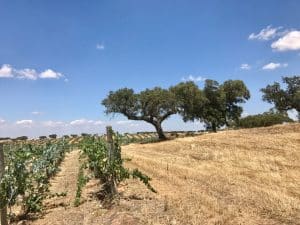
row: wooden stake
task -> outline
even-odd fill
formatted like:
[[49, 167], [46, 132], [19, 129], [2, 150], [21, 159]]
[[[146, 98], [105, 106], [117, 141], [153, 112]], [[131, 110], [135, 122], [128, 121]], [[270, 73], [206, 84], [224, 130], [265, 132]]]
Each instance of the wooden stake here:
[[[106, 134], [108, 145], [108, 161], [109, 165], [110, 165], [114, 164], [115, 156], [115, 152], [113, 138], [113, 131], [111, 126], [107, 126], [106, 129]], [[113, 173], [111, 178], [109, 182], [110, 190], [111, 194], [113, 195], [117, 194], [116, 181], [116, 177], [114, 173]]]
[[[3, 148], [4, 144], [0, 142], [0, 180], [1, 180], [3, 175], [4, 175], [5, 168], [4, 155]], [[7, 208], [5, 205], [1, 210], [1, 225], [8, 225], [7, 216]]]
[[114, 150], [113, 135], [112, 128], [111, 126], [107, 126], [106, 129], [106, 133], [108, 134], [106, 134], [108, 145], [109, 143], [108, 154], [108, 158], [111, 163], [114, 159]]

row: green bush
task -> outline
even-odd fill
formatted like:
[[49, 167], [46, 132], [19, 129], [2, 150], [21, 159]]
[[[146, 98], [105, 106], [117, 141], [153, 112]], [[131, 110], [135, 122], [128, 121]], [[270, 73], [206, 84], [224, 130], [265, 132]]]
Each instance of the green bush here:
[[49, 135], [49, 138], [54, 139], [58, 138], [57, 137], [57, 135], [56, 134], [53, 134]]
[[28, 140], [28, 137], [26, 136], [22, 136], [15, 138], [15, 140], [19, 140], [23, 141]]
[[237, 124], [237, 127], [245, 128], [262, 127], [271, 126], [277, 124], [281, 124], [285, 122], [292, 122], [294, 121], [287, 116], [287, 115], [277, 112], [266, 112], [262, 114], [252, 115], [248, 116], [240, 119]]

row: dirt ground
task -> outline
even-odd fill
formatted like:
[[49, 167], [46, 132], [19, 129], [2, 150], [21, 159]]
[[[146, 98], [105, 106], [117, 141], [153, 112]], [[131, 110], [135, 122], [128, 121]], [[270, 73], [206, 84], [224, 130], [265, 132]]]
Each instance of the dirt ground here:
[[61, 166], [61, 170], [51, 182], [51, 189], [53, 193], [66, 191], [68, 196], [55, 198], [46, 202], [44, 214], [38, 219], [34, 221], [22, 221], [18, 224], [44, 225], [49, 224], [92, 225], [96, 224], [111, 225], [166, 224], [177, 225], [203, 224], [214, 225], [228, 224], [267, 225], [284, 224], [295, 225], [300, 224], [300, 123], [276, 126], [265, 128], [225, 131], [193, 137], [180, 138], [164, 142], [148, 144], [133, 144], [122, 147], [123, 157], [132, 159], [125, 164], [130, 168], [138, 168], [152, 178], [151, 183], [158, 192], [157, 194], [151, 193], [143, 184], [135, 180], [128, 180], [119, 186], [120, 198], [119, 203], [108, 209], [102, 206], [100, 201], [95, 197], [101, 186], [95, 180], [91, 180], [84, 189], [82, 204], [78, 207], [73, 206], [76, 189], [77, 176], [79, 165], [78, 160], [79, 154], [78, 150], [68, 153]]

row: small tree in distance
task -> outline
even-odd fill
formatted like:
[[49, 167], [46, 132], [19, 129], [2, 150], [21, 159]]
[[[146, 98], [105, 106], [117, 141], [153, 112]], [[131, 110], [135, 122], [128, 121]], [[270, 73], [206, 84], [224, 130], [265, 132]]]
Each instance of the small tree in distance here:
[[144, 121], [153, 125], [156, 130], [160, 140], [166, 139], [166, 137], [161, 126], [162, 122], [168, 118], [172, 115], [177, 113], [177, 101], [173, 92], [168, 89], [163, 89], [159, 87], [156, 87], [152, 89], [147, 89], [138, 93], [134, 93], [133, 89], [124, 88], [113, 92], [112, 90], [109, 94], [101, 103], [106, 107], [106, 114], [114, 113], [118, 113], [122, 114], [131, 120], [139, 120]]
[[57, 135], [56, 134], [53, 134], [49, 135], [49, 138], [54, 139], [58, 138], [57, 137]]

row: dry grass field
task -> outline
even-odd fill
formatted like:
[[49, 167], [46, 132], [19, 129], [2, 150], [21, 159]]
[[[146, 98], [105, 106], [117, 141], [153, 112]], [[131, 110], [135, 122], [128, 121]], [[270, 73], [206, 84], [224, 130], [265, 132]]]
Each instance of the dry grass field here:
[[251, 225], [267, 225], [284, 224], [295, 225], [300, 224], [300, 124], [294, 124], [275, 126], [267, 128], [225, 131], [192, 137], [178, 138], [174, 140], [149, 144], [132, 144], [122, 147], [123, 157], [132, 159], [126, 162], [127, 167], [138, 168], [153, 178], [151, 182], [158, 194], [151, 193], [141, 182], [134, 180], [128, 180], [119, 186], [120, 199], [110, 208], [104, 207], [97, 197], [101, 185], [98, 180], [92, 179], [83, 190], [82, 203], [79, 207], [74, 207], [78, 168], [79, 151], [75, 150], [67, 154], [60, 171], [51, 181], [50, 193], [67, 192], [66, 196], [50, 199], [45, 202], [45, 211], [37, 219], [20, 221], [12, 224], [35, 225], [132, 225], [232, 225], [244, 224]]
[[129, 181], [130, 185], [124, 185], [120, 189], [127, 198], [127, 203], [124, 199], [120, 202], [119, 210], [123, 209], [129, 212], [140, 221], [136, 224], [247, 224], [251, 225], [258, 224], [289, 224], [293, 225], [300, 224], [300, 123], [296, 124], [282, 125], [265, 128], [226, 131], [194, 137], [180, 138], [165, 142], [149, 144], [131, 144], [122, 148], [124, 156], [133, 159], [127, 163], [127, 167], [137, 167], [153, 178], [152, 185], [157, 189], [158, 194], [152, 194], [146, 191], [143, 185], [135, 181]]

